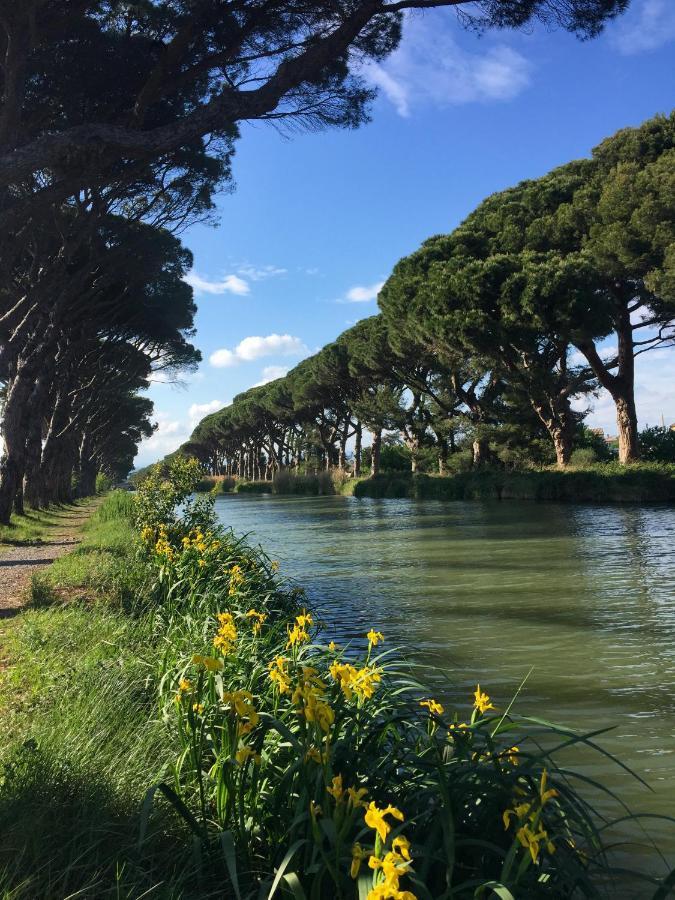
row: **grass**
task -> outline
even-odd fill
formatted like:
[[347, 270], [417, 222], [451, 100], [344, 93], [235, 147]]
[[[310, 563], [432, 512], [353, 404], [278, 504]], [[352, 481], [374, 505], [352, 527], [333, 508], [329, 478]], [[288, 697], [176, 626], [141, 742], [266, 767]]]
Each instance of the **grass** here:
[[[142, 801], [148, 789], [163, 776], [165, 755], [173, 737], [157, 714], [157, 675], [161, 651], [148, 616], [132, 616], [121, 611], [120, 600], [134, 597], [138, 582], [130, 562], [134, 535], [131, 522], [124, 514], [126, 500], [115, 493], [106, 499], [85, 528], [83, 544], [32, 581], [31, 607], [21, 615], [2, 623], [0, 642], [12, 665], [1, 672], [0, 709], [4, 727], [0, 759], [0, 895], [7, 900], [75, 897], [201, 897], [199, 876], [184, 824], [167, 804], [155, 804], [149, 827], [141, 840]], [[72, 588], [85, 589], [89, 601], [73, 600]]]
[[82, 512], [82, 508], [87, 506], [90, 500], [77, 500], [71, 504], [54, 506], [41, 510], [28, 509], [22, 516], [13, 515], [10, 525], [0, 525], [0, 548], [3, 544], [14, 545], [27, 545], [40, 543], [45, 541], [68, 525], [68, 520]]
[[152, 896], [172, 896], [173, 889], [157, 889], [167, 882], [181, 886], [180, 866], [194, 875], [189, 849], [179, 821], [167, 810], [157, 809], [151, 832], [139, 846], [141, 798], [162, 773], [160, 765], [171, 737], [153, 713], [156, 687], [152, 675], [156, 668], [147, 622], [115, 614], [101, 604], [87, 607], [76, 605], [29, 611], [13, 621], [3, 639], [13, 665], [3, 684], [1, 705], [4, 727], [2, 758], [3, 783], [0, 792], [0, 895], [10, 898], [61, 898], [69, 896], [137, 897], [152, 889]]
[[[69, 596], [74, 592], [79, 596], [95, 597], [103, 591], [109, 603], [125, 607], [131, 607], [142, 588], [139, 569], [129, 563], [129, 557], [134, 538], [131, 520], [133, 505], [132, 495], [121, 491], [115, 491], [106, 497], [82, 529], [82, 540], [72, 552], [56, 560], [45, 574], [40, 576], [40, 583], [44, 582], [48, 590], [62, 596]], [[35, 589], [32, 600], [36, 603]]]

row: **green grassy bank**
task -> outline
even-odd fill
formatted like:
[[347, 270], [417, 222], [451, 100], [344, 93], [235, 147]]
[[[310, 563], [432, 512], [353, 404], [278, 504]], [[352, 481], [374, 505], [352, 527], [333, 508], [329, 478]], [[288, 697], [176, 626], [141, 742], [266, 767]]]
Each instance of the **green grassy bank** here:
[[[341, 494], [359, 497], [452, 500], [523, 500], [573, 502], [644, 503], [675, 502], [675, 465], [663, 463], [641, 463], [625, 466], [614, 463], [598, 463], [582, 467], [571, 467], [566, 470], [550, 469], [508, 470], [488, 467], [475, 471], [465, 471], [446, 476], [400, 472], [384, 472], [375, 477], [349, 478], [346, 474], [334, 471], [311, 474], [278, 473], [272, 481], [231, 481], [215, 482], [221, 492], [316, 496]], [[205, 491], [213, 489], [214, 482], [206, 479], [199, 488]]]
[[5, 898], [124, 897], [343, 900], [615, 897], [617, 886], [637, 885], [634, 896], [659, 896], [656, 881], [614, 871], [606, 853], [612, 828], [593, 811], [593, 799], [604, 794], [602, 785], [578, 776], [541, 747], [557, 745], [568, 763], [578, 745], [592, 750], [594, 739], [517, 715], [508, 697], [490, 699], [482, 687], [456, 712], [447, 711], [410, 677], [405, 665], [375, 628], [348, 647], [338, 647], [305, 607], [302, 591], [280, 578], [276, 563], [214, 523], [212, 497], [183, 502], [195, 486], [182, 462], [173, 482], [157, 475], [134, 499], [125, 493], [108, 495], [89, 523], [82, 544], [35, 584], [32, 608], [3, 623], [0, 641], [5, 660], [0, 705], [6, 726], [0, 758], [0, 896]]
[[353, 493], [356, 497], [433, 499], [444, 500], [526, 500], [576, 502], [675, 502], [675, 465], [645, 463], [624, 467], [611, 463], [581, 469], [511, 472], [503, 470], [488, 469], [475, 472], [464, 472], [445, 477], [402, 473], [390, 473], [352, 482]]

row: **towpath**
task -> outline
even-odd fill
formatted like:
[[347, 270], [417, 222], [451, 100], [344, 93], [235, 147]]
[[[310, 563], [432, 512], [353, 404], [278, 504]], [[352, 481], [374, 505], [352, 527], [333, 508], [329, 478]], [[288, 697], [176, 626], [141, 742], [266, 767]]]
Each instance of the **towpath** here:
[[80, 541], [82, 526], [93, 513], [97, 500], [53, 514], [59, 521], [57, 525], [51, 526], [40, 543], [32, 544], [13, 545], [0, 542], [0, 619], [11, 617], [19, 611], [26, 598], [32, 575], [47, 567], [57, 558], [70, 551]]

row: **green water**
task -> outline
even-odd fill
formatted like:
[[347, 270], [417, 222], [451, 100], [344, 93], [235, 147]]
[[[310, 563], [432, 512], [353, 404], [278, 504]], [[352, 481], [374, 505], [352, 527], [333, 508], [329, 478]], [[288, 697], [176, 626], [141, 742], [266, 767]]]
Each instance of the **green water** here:
[[[261, 545], [281, 563], [281, 572], [301, 583], [338, 641], [360, 637], [373, 625], [385, 633], [388, 646], [397, 646], [420, 667], [440, 699], [463, 711], [478, 680], [503, 708], [529, 668], [533, 668], [517, 710], [585, 731], [612, 726], [614, 730], [597, 740], [649, 782], [651, 792], [600, 756], [577, 758], [583, 772], [613, 788], [633, 810], [675, 816], [675, 509], [671, 507], [588, 506], [524, 503], [446, 503], [430, 501], [222, 496], [216, 503], [221, 520]], [[647, 822], [649, 830], [675, 866], [675, 826]], [[625, 848], [624, 858], [642, 860], [639, 848]]]

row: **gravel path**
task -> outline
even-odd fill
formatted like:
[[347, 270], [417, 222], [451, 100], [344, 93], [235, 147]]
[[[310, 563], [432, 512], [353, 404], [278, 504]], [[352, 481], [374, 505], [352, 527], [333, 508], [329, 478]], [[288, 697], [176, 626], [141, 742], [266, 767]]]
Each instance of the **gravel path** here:
[[0, 619], [10, 617], [16, 614], [23, 604], [32, 575], [51, 564], [54, 560], [68, 552], [80, 541], [79, 530], [93, 512], [93, 507], [82, 507], [68, 517], [62, 530], [49, 536], [44, 542], [35, 545], [13, 546], [0, 543]]

